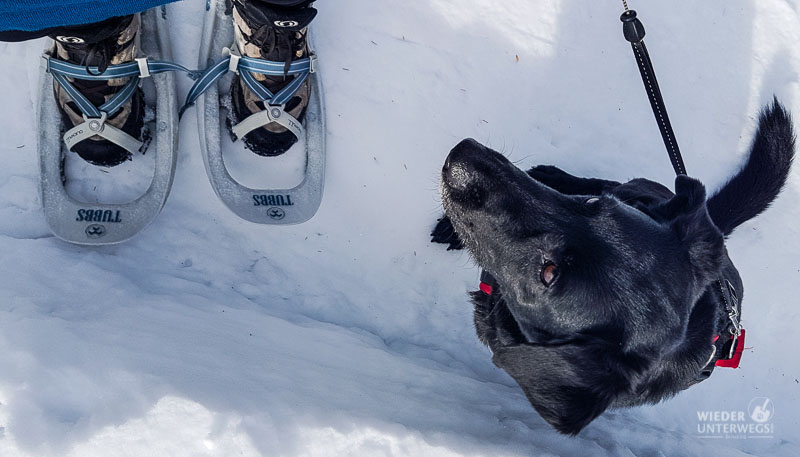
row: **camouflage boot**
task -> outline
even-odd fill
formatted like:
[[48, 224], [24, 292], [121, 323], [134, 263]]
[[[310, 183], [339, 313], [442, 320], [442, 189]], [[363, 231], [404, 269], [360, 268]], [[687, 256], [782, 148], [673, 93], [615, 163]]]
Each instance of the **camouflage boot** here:
[[[237, 44], [243, 55], [269, 61], [285, 62], [286, 70], [293, 61], [308, 57], [309, 53], [306, 38], [308, 27], [318, 11], [310, 6], [313, 0], [287, 1], [280, 2], [291, 6], [281, 6], [258, 0], [232, 0], [234, 27]], [[297, 140], [294, 134], [275, 122], [251, 132], [243, 137], [246, 147], [261, 156], [277, 156], [287, 151]], [[238, 124], [254, 113], [265, 109], [264, 103], [253, 93], [237, 74], [231, 88], [232, 110], [229, 115], [228, 127]], [[305, 117], [311, 91], [310, 84], [307, 79], [286, 104], [284, 110], [302, 123]], [[298, 76], [284, 74], [284, 76], [276, 77], [255, 74], [254, 78], [275, 94]]]
[[[86, 25], [63, 27], [48, 35], [56, 41], [52, 54], [55, 58], [88, 67], [97, 67], [100, 73], [104, 72], [108, 66], [133, 61], [136, 53], [137, 35], [140, 29], [140, 20], [138, 15], [111, 18], [99, 23]], [[111, 167], [130, 159], [130, 152], [98, 136], [94, 136], [73, 146], [72, 150], [89, 163], [100, 166]], [[120, 110], [105, 121], [135, 138], [141, 139], [143, 130], [144, 110], [143, 94], [140, 87]], [[128, 78], [117, 79], [106, 81], [90, 81], [70, 78], [70, 82], [91, 102], [98, 107], [107, 101], [128, 83]], [[82, 112], [59, 84], [54, 83], [54, 93], [67, 129], [84, 122]]]

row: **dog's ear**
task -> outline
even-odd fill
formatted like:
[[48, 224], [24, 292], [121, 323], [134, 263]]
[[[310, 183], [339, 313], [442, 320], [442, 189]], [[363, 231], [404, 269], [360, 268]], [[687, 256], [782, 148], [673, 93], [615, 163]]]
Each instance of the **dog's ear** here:
[[619, 376], [614, 374], [613, 366], [601, 354], [588, 351], [582, 346], [568, 344], [559, 346], [547, 346], [521, 345], [498, 348], [493, 355], [493, 362], [512, 376], [523, 390], [532, 405], [542, 417], [558, 431], [564, 434], [574, 435], [607, 409], [618, 393], [627, 388], [627, 382]]
[[676, 234], [678, 238], [687, 248], [690, 260], [700, 276], [715, 272], [719, 269], [723, 257], [724, 239], [722, 234], [710, 218], [706, 204], [706, 192], [702, 183], [696, 179], [683, 175], [678, 175], [675, 181], [675, 196], [667, 202], [663, 206], [672, 229]]

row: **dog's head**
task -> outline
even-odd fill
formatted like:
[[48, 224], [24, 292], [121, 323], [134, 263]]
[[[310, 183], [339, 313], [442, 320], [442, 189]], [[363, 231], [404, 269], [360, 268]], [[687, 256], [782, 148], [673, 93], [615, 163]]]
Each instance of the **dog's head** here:
[[[705, 189], [699, 181], [683, 176], [677, 178], [675, 193], [644, 208], [631, 206], [612, 192], [599, 195], [566, 195], [538, 182], [501, 155], [472, 140], [464, 140], [451, 151], [442, 170], [442, 190], [444, 210], [476, 262], [497, 280], [509, 318], [493, 316], [489, 326], [515, 328], [505, 334], [518, 335], [517, 340], [487, 338], [496, 362], [519, 382], [535, 409], [562, 433], [576, 433], [609, 406], [637, 403], [637, 398], [647, 398], [656, 378], [673, 361], [675, 354], [684, 343], [693, 306], [716, 277], [725, 256], [723, 238], [707, 214]], [[702, 366], [702, 360], [694, 361], [692, 367]]]

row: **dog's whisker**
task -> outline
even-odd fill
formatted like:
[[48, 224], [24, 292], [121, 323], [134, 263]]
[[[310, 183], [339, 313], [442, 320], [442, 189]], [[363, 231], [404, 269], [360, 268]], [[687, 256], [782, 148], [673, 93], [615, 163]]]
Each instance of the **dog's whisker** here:
[[513, 161], [511, 162], [517, 165], [529, 159], [534, 156], [532, 156], [530, 154], [523, 157], [518, 160]]

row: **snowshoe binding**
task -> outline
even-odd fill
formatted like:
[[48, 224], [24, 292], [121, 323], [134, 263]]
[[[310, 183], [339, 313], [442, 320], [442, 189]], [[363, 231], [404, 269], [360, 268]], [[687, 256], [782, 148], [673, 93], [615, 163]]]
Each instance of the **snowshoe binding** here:
[[[119, 243], [132, 237], [152, 221], [164, 206], [172, 184], [176, 164], [177, 142], [177, 116], [174, 75], [166, 72], [176, 69], [162, 61], [171, 59], [166, 9], [111, 19], [93, 25], [61, 28], [50, 35], [54, 42], [44, 57], [39, 99], [39, 146], [42, 199], [46, 219], [54, 235], [68, 242], [90, 245]], [[126, 203], [83, 202], [68, 192], [65, 165], [75, 155], [94, 166], [107, 168], [116, 167], [145, 152], [153, 140], [153, 173], [144, 192]]]
[[[325, 125], [322, 89], [316, 66], [316, 58], [308, 39], [308, 26], [317, 14], [310, 1], [210, 0], [205, 20], [201, 51], [200, 66], [209, 69], [190, 92], [187, 102], [197, 101], [200, 141], [207, 173], [217, 195], [235, 214], [249, 221], [266, 224], [292, 224], [304, 222], [314, 216], [321, 202], [324, 179], [325, 155]], [[253, 160], [267, 160], [272, 169], [281, 167], [284, 154], [291, 149], [290, 155], [300, 148], [302, 181], [293, 187], [269, 185], [270, 178], [256, 177], [258, 182], [245, 184], [233, 177], [226, 161], [233, 164], [230, 149], [238, 147], [264, 157]], [[228, 145], [222, 131], [225, 126], [235, 143]]]

